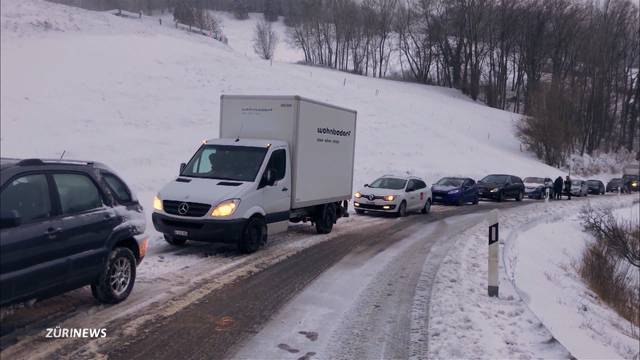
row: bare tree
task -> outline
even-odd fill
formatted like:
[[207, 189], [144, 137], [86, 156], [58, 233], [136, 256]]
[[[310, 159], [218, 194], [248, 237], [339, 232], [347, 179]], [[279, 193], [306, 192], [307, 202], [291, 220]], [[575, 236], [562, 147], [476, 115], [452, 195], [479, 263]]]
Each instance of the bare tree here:
[[253, 40], [253, 47], [256, 54], [262, 58], [266, 60], [272, 59], [274, 52], [278, 42], [278, 36], [272, 28], [272, 25], [269, 21], [262, 20], [257, 23], [255, 28]]

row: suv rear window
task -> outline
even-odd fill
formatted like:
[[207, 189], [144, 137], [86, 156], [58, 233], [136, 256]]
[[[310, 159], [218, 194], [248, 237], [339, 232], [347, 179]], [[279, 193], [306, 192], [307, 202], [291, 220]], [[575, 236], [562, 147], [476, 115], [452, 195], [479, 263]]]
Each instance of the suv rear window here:
[[125, 183], [116, 176], [112, 174], [108, 173], [103, 173], [103, 177], [109, 188], [116, 198], [120, 203], [128, 203], [133, 201], [131, 194], [128, 188]]
[[53, 177], [55, 181], [60, 200], [61, 209], [63, 214], [72, 214], [86, 211], [102, 207], [103, 203], [99, 190], [94, 183], [88, 176], [80, 174], [54, 174]]
[[20, 219], [22, 223], [26, 223], [46, 218], [51, 215], [51, 204], [47, 179], [44, 174], [35, 174], [20, 177], [12, 181], [0, 194], [0, 207], [2, 213], [15, 213]]

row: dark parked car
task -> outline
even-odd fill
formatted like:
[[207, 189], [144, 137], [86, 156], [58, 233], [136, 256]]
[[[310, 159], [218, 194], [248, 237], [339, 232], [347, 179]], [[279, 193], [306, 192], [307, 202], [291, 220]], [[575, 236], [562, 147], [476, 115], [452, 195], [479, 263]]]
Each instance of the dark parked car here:
[[0, 286], [0, 306], [35, 299], [42, 299], [91, 284], [92, 295], [103, 303], [117, 303], [127, 298], [134, 285], [137, 266], [145, 255], [148, 240], [144, 237], [145, 217], [141, 206], [127, 185], [109, 168], [99, 163], [32, 159], [20, 160], [2, 158], [0, 162]]
[[547, 190], [550, 198], [553, 198], [554, 191], [553, 182], [550, 178], [532, 177], [528, 177], [523, 180], [525, 187], [525, 193], [528, 198], [537, 199], [542, 199], [546, 197]]
[[487, 176], [478, 182], [479, 195], [481, 199], [492, 199], [500, 202], [508, 198], [512, 198], [518, 201], [523, 201], [525, 190], [522, 180], [516, 176], [500, 174], [494, 174]]
[[622, 179], [620, 178], [613, 178], [607, 183], [606, 188], [606, 192], [617, 192], [621, 190], [622, 183]]
[[462, 205], [469, 202], [477, 204], [479, 200], [478, 188], [476, 182], [472, 179], [468, 178], [446, 177], [441, 179], [432, 186], [432, 194], [434, 202], [435, 203]]
[[593, 180], [593, 179], [587, 181], [588, 190], [589, 194], [601, 195], [605, 194], [606, 190], [606, 188], [603, 182], [599, 180]]

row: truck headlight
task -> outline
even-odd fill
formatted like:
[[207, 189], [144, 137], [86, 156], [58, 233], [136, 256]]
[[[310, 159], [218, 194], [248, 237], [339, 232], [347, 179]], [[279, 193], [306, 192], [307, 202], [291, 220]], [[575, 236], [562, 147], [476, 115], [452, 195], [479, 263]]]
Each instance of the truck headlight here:
[[161, 200], [157, 195], [154, 197], [153, 204], [153, 208], [158, 211], [163, 211], [163, 205]]
[[388, 196], [384, 196], [384, 200], [387, 201], [392, 201], [396, 198], [395, 197], [394, 195], [386, 195]]
[[492, 193], [495, 193], [499, 191], [499, 189], [497, 188], [495, 188], [489, 191]]
[[361, 198], [362, 196], [362, 194], [360, 192], [356, 192], [354, 195], [355, 198]]
[[227, 217], [233, 215], [237, 208], [240, 202], [240, 199], [230, 199], [224, 201], [220, 203], [215, 207], [211, 213], [211, 216], [216, 217]]

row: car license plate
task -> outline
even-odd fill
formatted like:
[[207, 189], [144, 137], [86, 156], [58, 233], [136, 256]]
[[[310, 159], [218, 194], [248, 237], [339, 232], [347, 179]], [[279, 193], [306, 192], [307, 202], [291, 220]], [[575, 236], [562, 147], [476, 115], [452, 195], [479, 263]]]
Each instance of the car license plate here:
[[436, 196], [433, 198], [438, 199], [442, 199], [442, 196]]
[[184, 237], [188, 236], [188, 232], [183, 230], [174, 230], [174, 235], [180, 236], [184, 236]]

